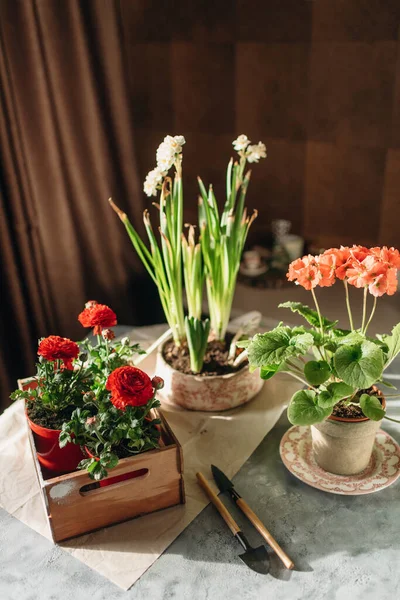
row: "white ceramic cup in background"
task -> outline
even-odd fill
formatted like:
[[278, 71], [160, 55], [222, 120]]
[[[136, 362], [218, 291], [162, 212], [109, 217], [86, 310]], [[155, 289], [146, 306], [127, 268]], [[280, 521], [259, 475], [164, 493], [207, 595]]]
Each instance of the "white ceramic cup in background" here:
[[291, 261], [292, 261], [302, 256], [303, 252], [304, 244], [304, 239], [300, 236], [293, 234], [289, 234], [282, 236], [279, 240], [281, 244], [285, 249]]
[[251, 271], [255, 271], [260, 268], [261, 264], [261, 257], [259, 253], [255, 251], [247, 251], [243, 253], [243, 258], [244, 264], [247, 270]]

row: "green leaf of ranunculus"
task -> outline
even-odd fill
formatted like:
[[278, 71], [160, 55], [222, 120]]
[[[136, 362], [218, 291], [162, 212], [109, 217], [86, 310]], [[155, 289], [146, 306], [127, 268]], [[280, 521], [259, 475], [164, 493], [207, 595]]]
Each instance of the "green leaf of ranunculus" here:
[[363, 342], [350, 345], [344, 345], [339, 347], [334, 356], [334, 364], [337, 374], [345, 383], [356, 388], [368, 388], [381, 378], [383, 367], [383, 354], [381, 349], [371, 342], [364, 340]]
[[107, 469], [111, 469], [117, 466], [119, 460], [117, 455], [113, 453], [101, 454], [100, 461], [103, 467]]
[[385, 336], [382, 341], [388, 346], [388, 351], [387, 362], [391, 362], [397, 355], [400, 351], [400, 323], [393, 328], [390, 336]]
[[360, 405], [363, 412], [365, 416], [372, 420], [377, 421], [382, 420], [385, 415], [385, 411], [382, 406], [379, 400], [376, 396], [370, 396], [367, 394], [362, 394], [360, 401]]
[[320, 361], [310, 361], [305, 365], [304, 369], [304, 373], [307, 380], [311, 385], [320, 385], [328, 379], [330, 375], [330, 368], [327, 362], [322, 360]]
[[93, 459], [92, 458], [86, 468], [89, 473], [93, 473], [98, 467], [99, 463], [97, 460]]
[[[284, 308], [289, 308], [293, 312], [301, 314], [309, 323], [315, 327], [320, 327], [320, 323], [318, 313], [314, 310], [307, 306], [299, 302], [291, 302], [290, 301], [283, 303], [279, 304], [279, 307]], [[331, 321], [322, 316], [322, 323], [325, 330], [330, 329], [335, 326], [338, 321]]]
[[294, 425], [310, 425], [321, 422], [331, 414], [332, 410], [331, 408], [325, 408], [321, 407], [316, 404], [316, 393], [312, 390], [301, 390], [294, 394], [290, 402], [288, 409], [288, 420]]
[[248, 348], [249, 363], [254, 367], [258, 367], [274, 365], [279, 365], [292, 356], [296, 356], [301, 354], [305, 354], [313, 342], [312, 336], [307, 333], [302, 333], [294, 336], [290, 328], [280, 326], [269, 332], [262, 334], [256, 334]]
[[59, 446], [60, 448], [64, 448], [67, 444], [67, 443], [72, 442], [72, 439], [69, 432], [65, 430], [63, 430], [60, 432], [59, 439]]

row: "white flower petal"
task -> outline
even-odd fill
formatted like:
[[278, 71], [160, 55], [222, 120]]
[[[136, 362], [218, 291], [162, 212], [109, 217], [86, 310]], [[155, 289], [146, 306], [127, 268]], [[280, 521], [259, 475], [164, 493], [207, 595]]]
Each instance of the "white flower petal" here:
[[237, 139], [232, 142], [234, 149], [239, 152], [240, 151], [245, 150], [247, 146], [251, 143], [247, 136], [243, 134], [240, 134]]

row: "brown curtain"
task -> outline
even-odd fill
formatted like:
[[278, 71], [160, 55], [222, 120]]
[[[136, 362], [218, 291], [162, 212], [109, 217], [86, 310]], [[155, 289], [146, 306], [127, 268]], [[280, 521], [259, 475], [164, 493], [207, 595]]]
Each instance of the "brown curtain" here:
[[133, 323], [139, 319], [140, 299], [148, 302], [140, 278], [141, 269], [120, 222], [108, 206], [107, 199], [111, 195], [130, 215], [137, 227], [141, 228], [142, 194], [137, 172], [123, 50], [123, 40], [118, 3], [111, 0], [80, 1], [76, 0], [1, 0], [0, 5], [0, 126], [1, 144], [0, 167], [0, 248], [1, 270], [0, 375], [0, 409], [8, 404], [8, 392], [15, 387], [15, 378], [32, 374], [37, 338], [52, 333], [78, 338], [85, 333], [75, 319], [86, 300], [94, 298], [111, 305], [118, 314], [120, 322]]

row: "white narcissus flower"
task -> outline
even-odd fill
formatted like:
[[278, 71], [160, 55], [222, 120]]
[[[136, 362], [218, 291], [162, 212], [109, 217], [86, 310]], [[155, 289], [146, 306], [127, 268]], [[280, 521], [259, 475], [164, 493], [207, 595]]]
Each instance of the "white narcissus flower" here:
[[247, 150], [246, 151], [246, 157], [249, 163], [258, 163], [261, 158], [266, 158], [267, 156], [266, 147], [264, 143], [260, 142], [257, 144], [248, 146]]
[[147, 196], [157, 196], [157, 190], [158, 186], [162, 183], [163, 178], [165, 175], [167, 173], [158, 166], [151, 170], [146, 177], [143, 188]]
[[239, 152], [245, 150], [246, 148], [251, 142], [246, 135], [242, 134], [240, 135], [239, 135], [237, 139], [232, 142], [232, 144], [235, 150]]
[[182, 147], [185, 142], [185, 138], [182, 136], [174, 136], [174, 137], [167, 135], [164, 140], [158, 148], [156, 153], [157, 165], [164, 171], [168, 171], [171, 167], [175, 161], [176, 155], [182, 153]]

